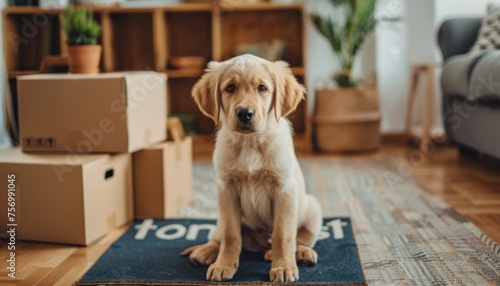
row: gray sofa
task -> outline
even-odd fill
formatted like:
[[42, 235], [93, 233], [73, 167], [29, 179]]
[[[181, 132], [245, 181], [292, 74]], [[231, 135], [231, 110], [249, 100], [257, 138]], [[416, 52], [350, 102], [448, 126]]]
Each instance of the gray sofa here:
[[440, 28], [438, 38], [439, 45], [443, 55], [444, 62], [441, 80], [441, 87], [443, 95], [444, 121], [447, 136], [458, 145], [461, 151], [473, 151], [478, 153], [500, 158], [500, 50], [487, 52], [468, 52], [475, 42], [481, 23], [481, 18], [471, 18], [467, 19], [453, 19], [445, 21]]

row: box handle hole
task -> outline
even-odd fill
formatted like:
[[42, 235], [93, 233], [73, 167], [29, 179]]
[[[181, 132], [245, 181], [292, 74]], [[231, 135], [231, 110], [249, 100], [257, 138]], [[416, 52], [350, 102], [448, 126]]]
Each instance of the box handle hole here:
[[105, 174], [105, 180], [109, 180], [108, 179], [113, 177], [114, 175], [114, 170], [112, 169], [110, 169], [106, 171]]

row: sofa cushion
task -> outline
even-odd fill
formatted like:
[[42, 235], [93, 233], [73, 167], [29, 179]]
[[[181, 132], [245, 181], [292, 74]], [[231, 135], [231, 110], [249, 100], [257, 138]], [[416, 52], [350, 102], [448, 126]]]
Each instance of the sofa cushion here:
[[469, 87], [468, 98], [471, 99], [476, 99], [485, 102], [500, 102], [500, 51], [492, 51], [483, 56], [477, 63], [471, 74]]
[[500, 129], [498, 124], [500, 120], [500, 109], [490, 105], [482, 104], [467, 103], [459, 100], [454, 100], [445, 119], [447, 132], [448, 137], [458, 144], [467, 146], [494, 157], [500, 158], [500, 133]]
[[486, 50], [489, 51], [500, 49], [500, 6], [494, 4], [490, 4], [488, 8], [487, 14], [485, 18], [483, 19], [476, 42], [472, 48], [471, 47], [471, 52]]
[[451, 57], [456, 55], [465, 54], [470, 51], [471, 48], [477, 40], [478, 32], [481, 26], [482, 18], [456, 18], [452, 19], [448, 19], [441, 24], [438, 34], [438, 41], [444, 61], [448, 60]]
[[475, 65], [487, 52], [483, 50], [482, 52], [478, 52], [461, 55], [454, 56], [450, 58], [446, 61], [444, 65], [443, 70], [441, 77], [441, 85], [443, 94], [448, 95], [459, 95], [466, 96], [469, 91], [469, 80]]

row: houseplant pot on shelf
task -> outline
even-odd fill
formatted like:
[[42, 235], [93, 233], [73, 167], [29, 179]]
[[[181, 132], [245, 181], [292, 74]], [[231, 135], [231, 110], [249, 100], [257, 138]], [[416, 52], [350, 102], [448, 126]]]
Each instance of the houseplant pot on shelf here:
[[99, 65], [102, 49], [101, 45], [97, 45], [97, 40], [101, 32], [101, 26], [94, 20], [92, 12], [83, 8], [74, 8], [72, 7], [67, 10], [65, 15], [60, 15], [60, 22], [62, 29], [66, 32], [68, 49], [68, 55], [69, 69], [71, 73], [95, 74], [99, 72]]
[[345, 151], [365, 151], [377, 149], [380, 143], [380, 115], [376, 88], [358, 86], [351, 73], [355, 57], [368, 35], [372, 33], [376, 25], [375, 10], [377, 0], [329, 0], [333, 7], [344, 10], [345, 19], [341, 21], [335, 21], [330, 17], [326, 17], [315, 14], [310, 15], [312, 22], [316, 28], [328, 41], [340, 64], [340, 71], [335, 74], [333, 78], [338, 88], [320, 90], [316, 91], [316, 103], [314, 120], [315, 126], [315, 141], [317, 149], [324, 151], [340, 152]]

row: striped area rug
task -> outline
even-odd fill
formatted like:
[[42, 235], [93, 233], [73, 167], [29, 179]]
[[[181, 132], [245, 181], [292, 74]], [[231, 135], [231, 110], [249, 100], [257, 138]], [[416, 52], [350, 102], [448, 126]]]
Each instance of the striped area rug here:
[[[500, 247], [463, 216], [439, 198], [431, 195], [419, 188], [413, 180], [401, 174], [401, 170], [394, 164], [382, 159], [365, 160], [325, 159], [300, 159], [308, 192], [314, 194], [321, 201], [324, 216], [350, 216], [366, 278], [368, 285], [500, 285]], [[210, 163], [197, 163], [194, 167], [194, 195], [192, 204], [181, 210], [178, 217], [199, 218], [216, 217], [217, 212], [214, 169]]]

